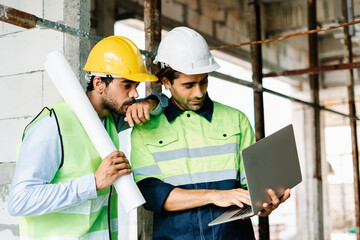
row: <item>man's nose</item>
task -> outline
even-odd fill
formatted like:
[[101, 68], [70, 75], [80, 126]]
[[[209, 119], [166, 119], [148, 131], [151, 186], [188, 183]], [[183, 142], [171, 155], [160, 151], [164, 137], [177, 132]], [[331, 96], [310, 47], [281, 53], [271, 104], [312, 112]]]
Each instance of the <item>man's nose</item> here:
[[196, 85], [194, 89], [194, 97], [198, 98], [202, 98], [204, 94], [201, 89], [200, 85]]
[[135, 85], [133, 86], [132, 87], [129, 93], [129, 97], [134, 98], [135, 99], [139, 97], [139, 96], [136, 86]]

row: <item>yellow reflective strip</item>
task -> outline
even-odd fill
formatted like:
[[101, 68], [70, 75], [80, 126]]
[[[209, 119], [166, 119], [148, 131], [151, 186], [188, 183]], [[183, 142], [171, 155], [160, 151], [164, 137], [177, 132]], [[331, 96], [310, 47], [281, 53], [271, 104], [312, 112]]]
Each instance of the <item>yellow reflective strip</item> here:
[[167, 151], [161, 152], [156, 152], [152, 153], [153, 157], [155, 158], [156, 162], [167, 161], [183, 158], [194, 158], [207, 157], [226, 154], [237, 153], [238, 153], [239, 148], [239, 144], [237, 143], [229, 143], [225, 144], [216, 146], [209, 146], [197, 148], [184, 148]]
[[20, 237], [20, 240], [86, 240], [100, 240], [98, 239], [105, 240], [109, 240], [109, 234], [108, 230], [102, 230], [100, 231], [92, 232], [87, 234], [82, 237], [76, 238], [57, 237], [35, 238]]
[[190, 184], [209, 182], [212, 182], [226, 180], [237, 179], [238, 169], [229, 169], [225, 170], [217, 171], [201, 172], [190, 174], [182, 174], [164, 178], [164, 182], [171, 184], [175, 186]]

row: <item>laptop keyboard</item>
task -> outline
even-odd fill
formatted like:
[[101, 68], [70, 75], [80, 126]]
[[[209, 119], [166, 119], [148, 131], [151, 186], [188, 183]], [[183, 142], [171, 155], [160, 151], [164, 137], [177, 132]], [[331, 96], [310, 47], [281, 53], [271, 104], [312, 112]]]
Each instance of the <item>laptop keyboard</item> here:
[[232, 216], [230, 217], [233, 218], [240, 216], [245, 216], [243, 217], [251, 216], [253, 214], [252, 211], [251, 207], [249, 205], [245, 205], [245, 203], [243, 208], [242, 208], [236, 213]]

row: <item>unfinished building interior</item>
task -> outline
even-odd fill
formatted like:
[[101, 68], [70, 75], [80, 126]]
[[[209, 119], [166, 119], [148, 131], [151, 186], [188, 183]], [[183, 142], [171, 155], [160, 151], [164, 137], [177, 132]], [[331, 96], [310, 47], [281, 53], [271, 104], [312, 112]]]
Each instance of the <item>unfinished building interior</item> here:
[[[292, 192], [292, 198], [268, 217], [254, 217], [252, 222], [258, 239], [292, 239], [296, 240], [327, 239], [360, 239], [360, 206], [358, 134], [357, 125], [359, 119], [356, 109], [359, 105], [360, 55], [360, 0], [153, 0], [63, 0], [57, 1], [43, 0], [27, 1], [0, 0], [0, 80], [2, 87], [0, 91], [0, 148], [3, 155], [0, 162], [0, 239], [19, 239], [18, 218], [9, 216], [7, 208], [8, 196], [16, 163], [16, 147], [24, 128], [43, 107], [56, 103], [62, 98], [51, 82], [43, 67], [47, 53], [61, 48], [84, 88], [85, 84], [83, 67], [93, 45], [102, 38], [116, 34], [128, 37], [136, 43], [142, 51], [148, 71], [154, 74], [160, 67], [151, 63], [162, 36], [175, 27], [187, 26], [201, 33], [208, 43], [212, 52], [223, 68], [210, 74], [209, 93], [213, 99], [240, 109], [248, 115], [258, 140], [291, 123], [294, 127], [303, 180]], [[151, 239], [152, 214], [140, 208], [130, 215], [123, 213], [119, 239]], [[142, 96], [162, 91], [157, 85], [148, 83], [141, 86]], [[20, 15], [16, 10], [26, 12]]]

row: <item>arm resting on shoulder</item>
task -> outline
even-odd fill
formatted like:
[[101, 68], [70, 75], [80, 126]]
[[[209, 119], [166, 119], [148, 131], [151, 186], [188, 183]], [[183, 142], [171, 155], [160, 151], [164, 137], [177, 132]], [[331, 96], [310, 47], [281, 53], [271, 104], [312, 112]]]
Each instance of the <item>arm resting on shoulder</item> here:
[[139, 125], [149, 120], [151, 116], [157, 116], [161, 115], [164, 111], [164, 109], [168, 106], [168, 102], [169, 98], [165, 95], [161, 93], [157, 93], [159, 94], [151, 95], [144, 99], [138, 99], [133, 105], [129, 107], [127, 111], [126, 116], [121, 116], [115, 113], [112, 113], [116, 123], [118, 133], [127, 129], [134, 126], [134, 122]]

